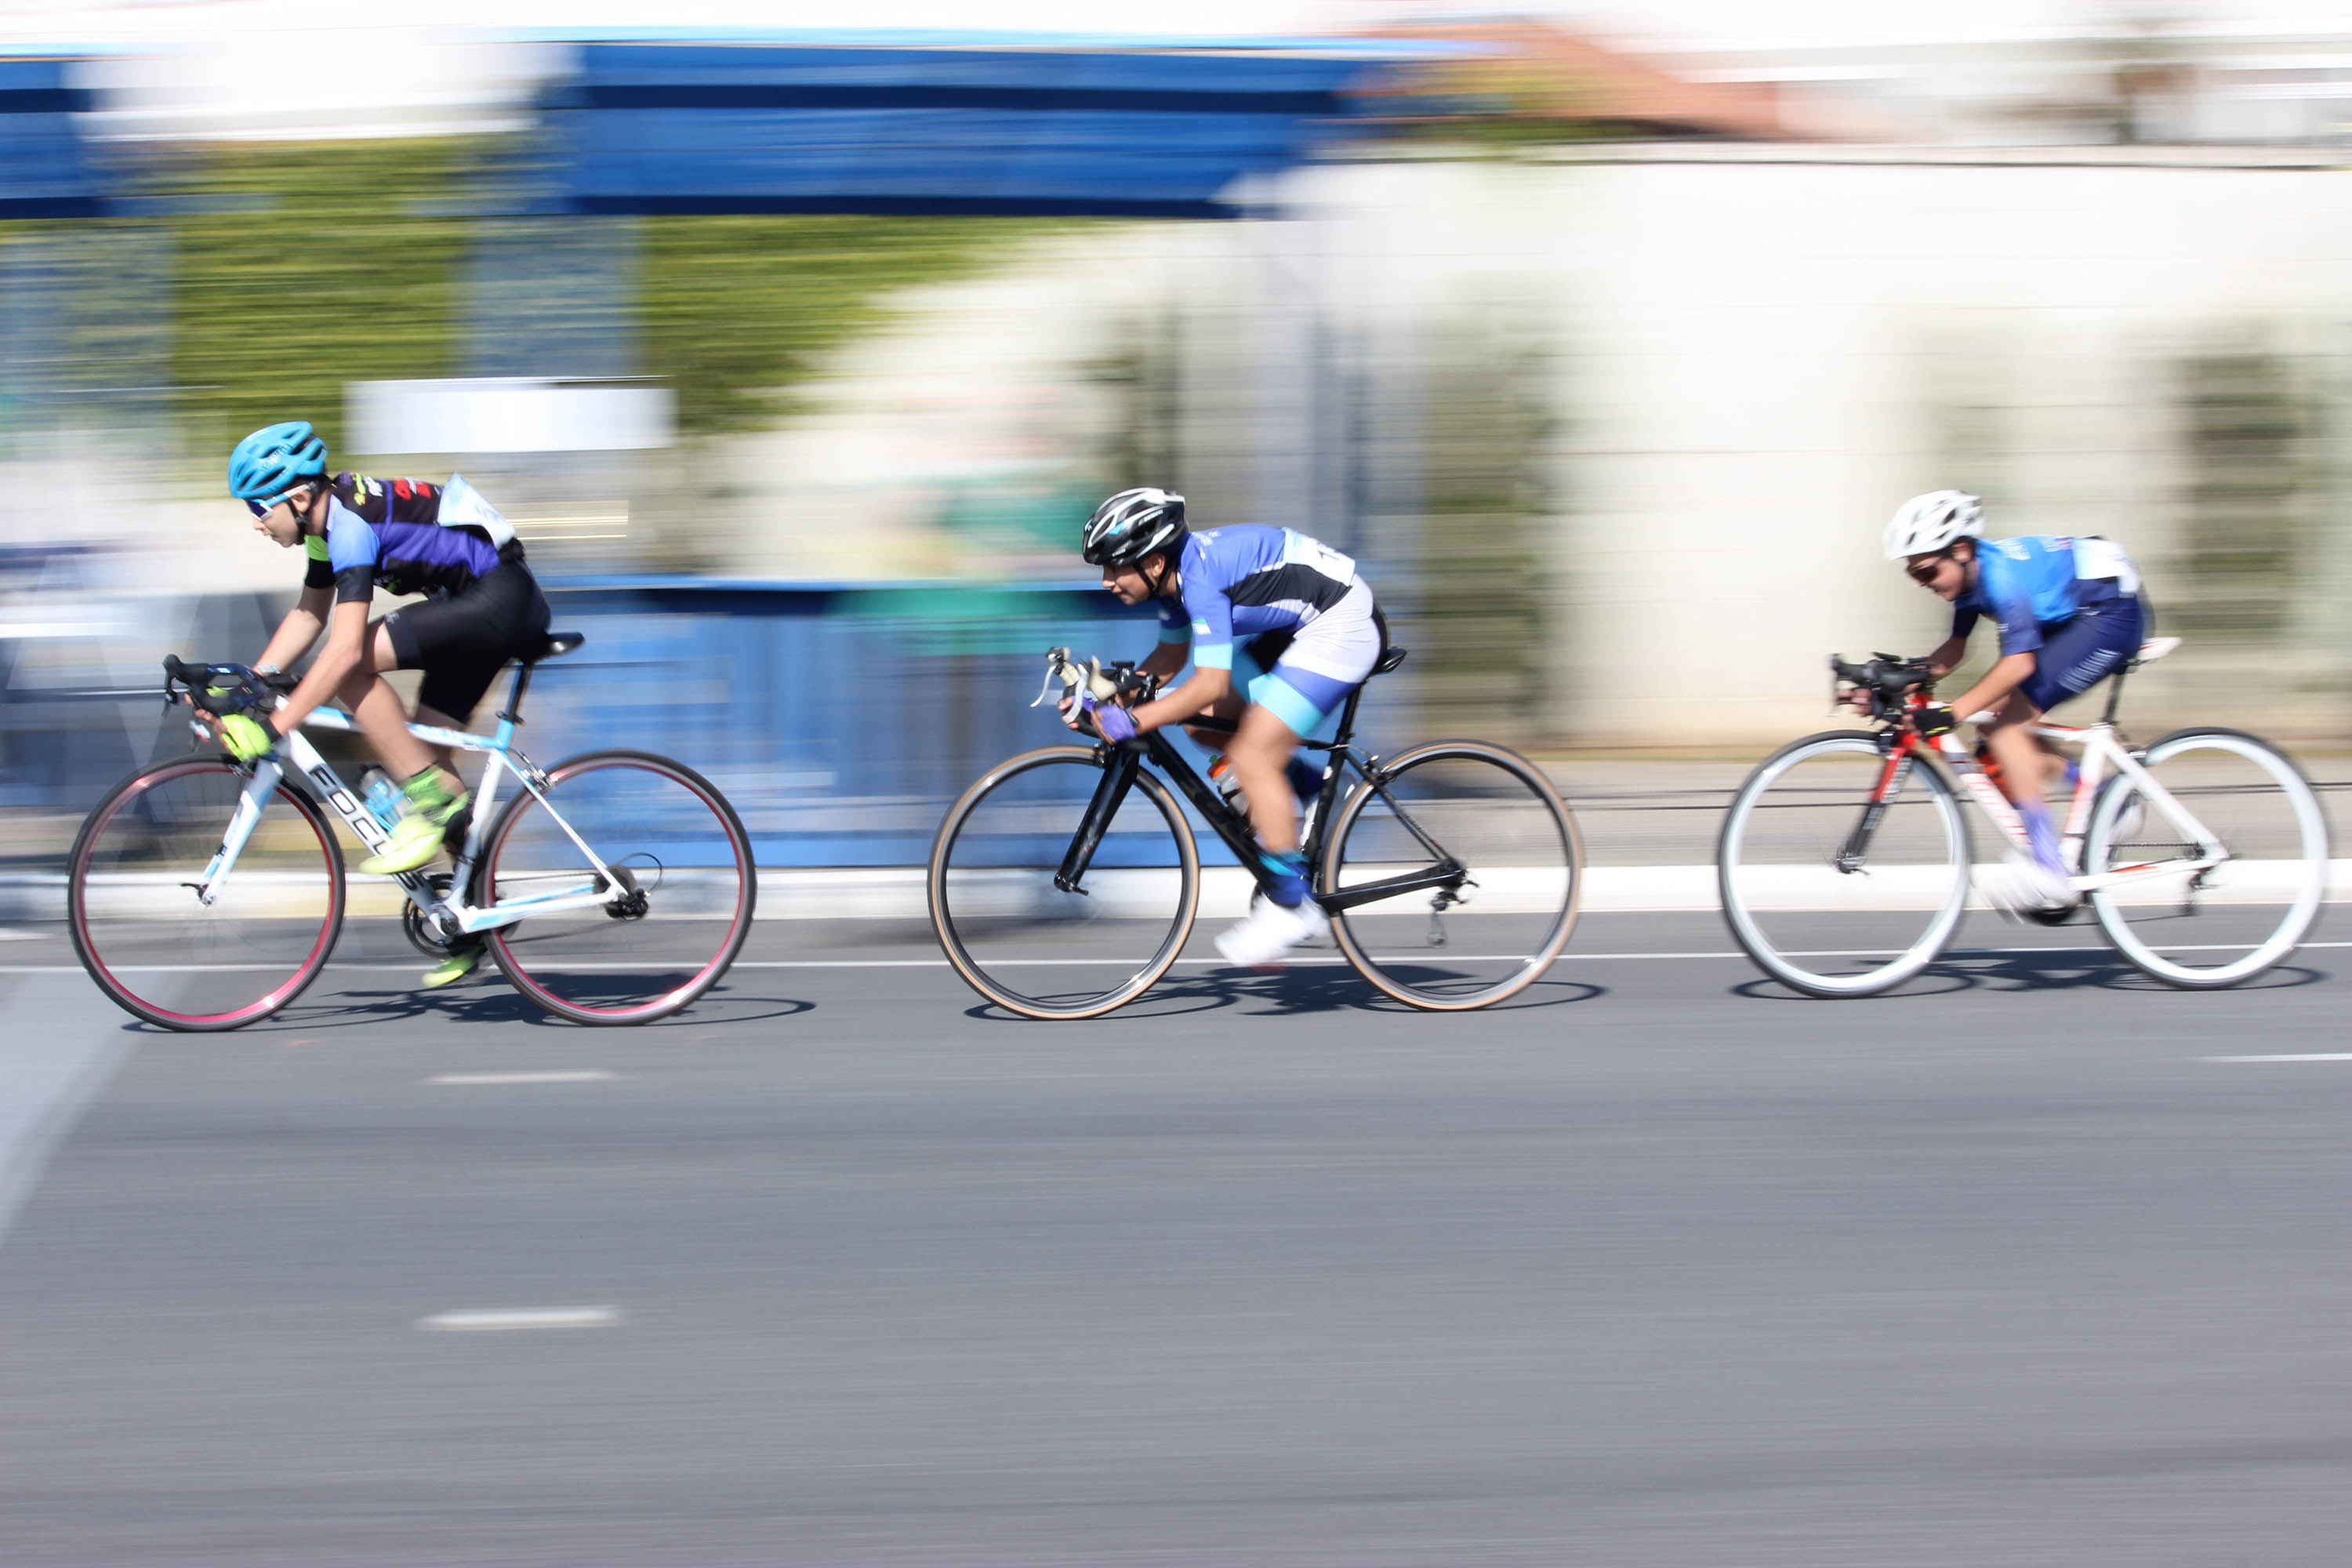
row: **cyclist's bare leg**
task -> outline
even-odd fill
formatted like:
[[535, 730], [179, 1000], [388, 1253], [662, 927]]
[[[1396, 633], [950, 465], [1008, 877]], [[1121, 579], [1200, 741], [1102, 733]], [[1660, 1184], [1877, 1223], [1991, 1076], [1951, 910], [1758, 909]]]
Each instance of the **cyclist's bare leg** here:
[[[1201, 717], [1217, 719], [1228, 724], [1236, 724], [1248, 706], [1246, 697], [1239, 690], [1229, 690], [1224, 696], [1202, 710]], [[1187, 726], [1187, 732], [1194, 742], [1213, 752], [1226, 751], [1234, 738], [1231, 732]]]
[[2030, 728], [2042, 715], [2022, 695], [2012, 692], [1996, 711], [1994, 719], [1979, 730], [2000, 769], [2004, 792], [2014, 804], [2044, 797], [2054, 768], [2063, 769], [2063, 760], [2049, 752]]
[[1250, 807], [1250, 817], [1264, 848], [1274, 854], [1295, 854], [1298, 847], [1296, 823], [1298, 804], [1284, 770], [1301, 739], [1281, 720], [1265, 706], [1253, 706], [1243, 715], [1238, 731], [1225, 748]]
[[339, 686], [337, 696], [352, 714], [361, 731], [394, 778], [404, 781], [437, 763], [449, 776], [444, 783], [454, 791], [461, 789], [446, 752], [439, 753], [408, 731], [409, 716], [400, 698], [378, 672], [398, 667], [388, 633], [379, 626], [374, 629], [373, 668], [357, 669]]

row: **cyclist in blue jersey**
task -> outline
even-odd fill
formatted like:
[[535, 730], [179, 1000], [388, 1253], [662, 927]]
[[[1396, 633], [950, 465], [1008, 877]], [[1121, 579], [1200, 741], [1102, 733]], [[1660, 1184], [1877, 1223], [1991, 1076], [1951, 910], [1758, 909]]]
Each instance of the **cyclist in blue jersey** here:
[[2042, 910], [2064, 910], [2077, 899], [2061, 856], [2058, 833], [2045, 798], [2049, 783], [2066, 763], [2042, 745], [2028, 729], [2044, 712], [2089, 689], [2136, 657], [2147, 629], [2137, 571], [2121, 548], [2103, 538], [2033, 535], [1988, 542], [1979, 499], [1956, 489], [1916, 496], [1900, 509], [1885, 531], [1885, 552], [1916, 581], [1955, 606], [1950, 636], [1928, 658], [1939, 677], [1959, 665], [1979, 618], [1990, 617], [1998, 631], [2000, 656], [1991, 668], [1948, 708], [1933, 708], [1920, 717], [1923, 734], [1946, 733], [1958, 715], [1989, 711], [1994, 716], [1981, 730], [2033, 845], [2032, 860], [2013, 867], [2011, 886], [1990, 889], [2008, 908]]
[[[403, 789], [402, 814], [379, 852], [361, 865], [362, 872], [396, 875], [423, 868], [462, 824], [470, 798], [444, 748], [439, 753], [409, 732], [403, 703], [380, 672], [395, 668], [422, 670], [416, 718], [425, 724], [462, 730], [501, 667], [544, 637], [551, 615], [509, 524], [457, 478], [445, 487], [412, 479], [383, 480], [345, 473], [328, 478], [326, 445], [306, 421], [267, 426], [237, 443], [228, 464], [229, 489], [251, 511], [255, 529], [283, 547], [305, 551], [307, 570], [300, 596], [266, 647], [256, 669], [273, 676], [303, 655], [325, 630], [325, 645], [278, 710], [225, 715], [219, 727], [224, 742], [241, 762], [260, 758], [322, 702], [341, 700]], [[478, 942], [454, 952], [424, 976], [429, 987], [460, 980], [479, 963]], [[373, 596], [379, 584], [396, 595], [423, 592], [429, 597], [370, 621]]]
[[[1274, 888], [1216, 942], [1228, 961], [1258, 966], [1328, 931], [1328, 916], [1313, 900], [1296, 826], [1301, 798], [1320, 785], [1320, 774], [1296, 763], [1295, 749], [1369, 677], [1383, 648], [1383, 625], [1372, 594], [1349, 558], [1293, 530], [1249, 524], [1193, 532], [1186, 526], [1183, 497], [1149, 487], [1123, 491], [1104, 501], [1085, 525], [1083, 558], [1103, 569], [1103, 585], [1127, 605], [1158, 604], [1160, 645], [1139, 667], [1165, 682], [1192, 663], [1192, 678], [1132, 710], [1097, 709], [1097, 732], [1113, 741], [1207, 716], [1239, 725], [1225, 745], [1225, 761], [1241, 785]], [[1223, 738], [1213, 731], [1194, 732], [1207, 745]]]

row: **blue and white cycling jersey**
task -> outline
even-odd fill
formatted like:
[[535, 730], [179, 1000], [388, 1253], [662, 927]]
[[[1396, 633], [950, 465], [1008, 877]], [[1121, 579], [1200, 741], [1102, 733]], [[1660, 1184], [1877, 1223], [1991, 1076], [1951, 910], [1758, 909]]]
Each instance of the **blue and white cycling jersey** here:
[[1161, 642], [1192, 642], [1192, 660], [1198, 668], [1233, 668], [1235, 640], [1305, 626], [1345, 599], [1359, 582], [1353, 560], [1294, 530], [1258, 525], [1239, 525], [1190, 533], [1178, 565], [1181, 600], [1163, 601], [1160, 612]]
[[2023, 536], [2008, 540], [1978, 542], [1978, 582], [1954, 602], [1953, 637], [1967, 637], [1980, 615], [1991, 616], [1999, 631], [2001, 656], [2042, 649], [2046, 634], [2088, 609], [2106, 606], [2138, 594], [2137, 573], [2121, 548], [2104, 539], [2055, 536]]

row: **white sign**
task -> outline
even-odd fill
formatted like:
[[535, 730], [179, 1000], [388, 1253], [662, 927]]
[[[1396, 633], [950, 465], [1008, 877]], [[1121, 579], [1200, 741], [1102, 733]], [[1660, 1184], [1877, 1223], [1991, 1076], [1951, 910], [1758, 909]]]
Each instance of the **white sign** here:
[[666, 387], [509, 378], [355, 382], [345, 386], [351, 448], [369, 455], [526, 453], [635, 450], [666, 447], [674, 440], [673, 395]]

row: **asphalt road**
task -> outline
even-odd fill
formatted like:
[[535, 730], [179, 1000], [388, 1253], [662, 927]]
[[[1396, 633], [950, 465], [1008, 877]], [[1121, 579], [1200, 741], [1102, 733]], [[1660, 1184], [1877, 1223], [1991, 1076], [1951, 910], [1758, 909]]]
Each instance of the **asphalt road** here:
[[[1143, 1005], [1090, 1025], [1041, 1026], [996, 1019], [916, 942], [873, 946], [798, 921], [762, 926], [727, 989], [680, 1020], [639, 1031], [586, 1031], [544, 1020], [497, 982], [427, 997], [371, 945], [279, 1020], [230, 1037], [169, 1037], [128, 1026], [43, 938], [0, 946], [0, 1562], [15, 1565], [625, 1564], [2304, 1564], [2340, 1561], [2352, 1533], [2351, 1302], [2352, 1061], [2213, 1062], [2208, 1057], [2345, 1052], [2347, 950], [2321, 948], [2248, 990], [2182, 994], [2137, 979], [2081, 931], [1974, 926], [1963, 945], [2044, 949], [1958, 957], [1897, 997], [1842, 1005], [1791, 999], [1728, 955], [1730, 945], [1712, 916], [1592, 917], [1550, 982], [1498, 1011], [1433, 1018], [1387, 1006], [1342, 968], [1261, 976], [1188, 965]], [[471, 1332], [449, 1312], [571, 1313]]]

